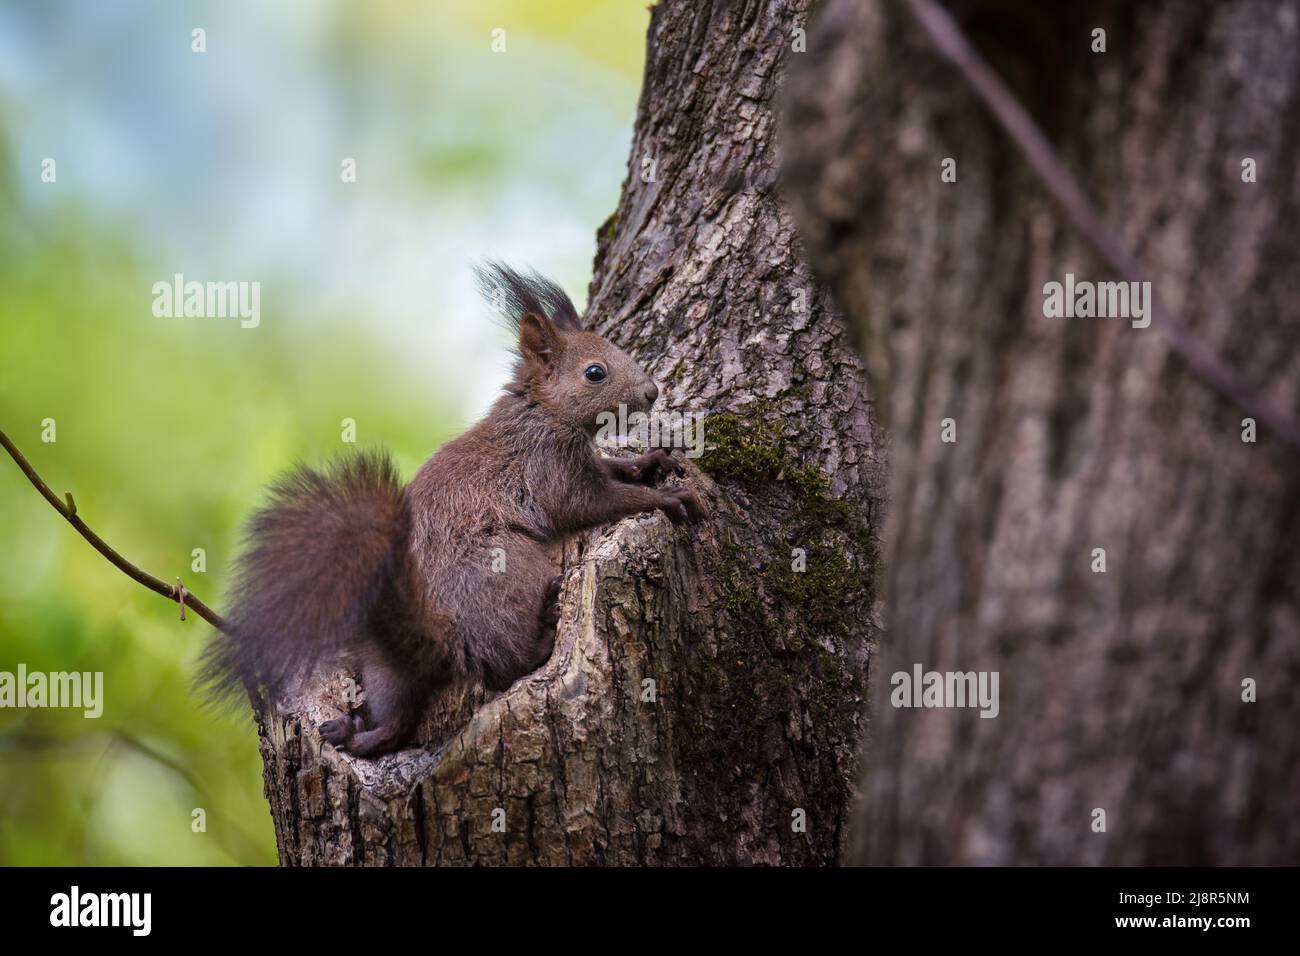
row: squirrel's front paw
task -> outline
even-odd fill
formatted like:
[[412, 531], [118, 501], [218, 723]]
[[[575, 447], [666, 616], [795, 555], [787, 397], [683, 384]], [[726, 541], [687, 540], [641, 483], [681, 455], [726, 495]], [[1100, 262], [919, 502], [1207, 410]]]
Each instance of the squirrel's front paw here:
[[639, 480], [649, 484], [656, 484], [660, 479], [672, 475], [679, 475], [685, 472], [684, 466], [668, 452], [662, 449], [656, 449], [641, 458], [639, 462], [640, 475]]
[[655, 485], [662, 479], [671, 475], [679, 475], [685, 472], [684, 466], [664, 449], [655, 449], [635, 458], [627, 459], [615, 459], [609, 466], [617, 480], [648, 485]]
[[707, 516], [703, 507], [690, 489], [685, 487], [665, 489], [666, 500], [660, 508], [674, 525], [697, 522]]

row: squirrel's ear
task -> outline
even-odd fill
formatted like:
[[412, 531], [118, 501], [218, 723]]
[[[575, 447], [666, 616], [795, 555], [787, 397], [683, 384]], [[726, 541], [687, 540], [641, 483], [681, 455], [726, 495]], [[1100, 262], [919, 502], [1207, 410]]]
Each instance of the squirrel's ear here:
[[551, 322], [545, 317], [532, 311], [523, 315], [520, 321], [520, 349], [525, 360], [536, 361], [549, 371], [553, 368], [554, 362], [560, 347], [560, 334]]

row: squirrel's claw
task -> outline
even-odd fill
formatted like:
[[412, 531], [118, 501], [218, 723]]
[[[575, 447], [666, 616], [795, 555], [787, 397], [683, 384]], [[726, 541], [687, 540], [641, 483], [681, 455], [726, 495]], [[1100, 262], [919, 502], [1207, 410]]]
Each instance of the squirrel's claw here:
[[706, 513], [703, 507], [690, 489], [685, 487], [678, 487], [666, 490], [667, 499], [662, 509], [671, 522], [675, 525], [695, 522], [704, 518]]
[[636, 479], [649, 484], [654, 484], [663, 477], [685, 474], [685, 467], [668, 452], [662, 449], [656, 449], [643, 457], [637, 468], [639, 473]]
[[661, 457], [658, 462], [659, 467], [667, 474], [672, 475], [681, 475], [685, 474], [685, 466], [676, 458], [671, 453], [660, 450]]

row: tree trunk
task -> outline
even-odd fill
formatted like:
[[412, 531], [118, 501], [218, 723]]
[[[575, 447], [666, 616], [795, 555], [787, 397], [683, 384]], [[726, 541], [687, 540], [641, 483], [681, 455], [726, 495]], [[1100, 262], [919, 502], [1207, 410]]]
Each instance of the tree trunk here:
[[[1158, 326], [1135, 328], [1125, 319], [1045, 318], [1043, 285], [1071, 273], [1094, 282], [1122, 278], [1099, 260], [903, 3], [831, 0], [810, 33], [810, 55], [791, 69], [786, 133], [793, 208], [816, 268], [853, 319], [890, 438], [890, 503], [882, 586], [889, 610], [875, 676], [865, 795], [851, 858], [875, 863], [1294, 864], [1300, 850], [1300, 455], [1261, 426], [1257, 443], [1243, 441], [1243, 411], [1187, 368]], [[1124, 244], [1146, 263], [1155, 298], [1273, 405], [1296, 416], [1300, 381], [1300, 175], [1300, 3], [1241, 1], [1023, 5], [955, 1], [949, 5], [970, 36], [1026, 105]], [[928, 671], [998, 671], [1001, 713], [985, 720], [972, 710], [891, 707], [891, 675], [920, 663]], [[1093, 28], [1106, 29], [1107, 52], [1092, 53]], [[944, 158], [956, 158], [957, 182], [941, 181]], [[1243, 182], [1243, 159], [1254, 158], [1259, 182]], [[942, 441], [944, 418], [955, 420], [956, 442]]]
[[625, 521], [569, 544], [556, 649], [548, 665], [490, 701], [480, 690], [441, 703], [425, 727], [426, 746], [372, 762], [323, 748], [314, 727], [343, 709], [343, 674], [301, 701], [281, 704], [260, 721], [266, 784], [283, 864], [598, 863], [829, 863], [839, 858], [858, 777], [873, 604], [881, 464], [862, 367], [843, 321], [796, 251], [792, 221], [774, 193], [774, 94], [807, 5], [796, 0], [683, 2], [655, 5], [629, 171], [618, 210], [600, 232], [590, 311], [599, 330], [633, 352], [663, 386], [662, 408], [711, 414], [704, 424], [708, 449], [687, 479], [713, 512], [705, 524], [675, 531], [661, 515]]

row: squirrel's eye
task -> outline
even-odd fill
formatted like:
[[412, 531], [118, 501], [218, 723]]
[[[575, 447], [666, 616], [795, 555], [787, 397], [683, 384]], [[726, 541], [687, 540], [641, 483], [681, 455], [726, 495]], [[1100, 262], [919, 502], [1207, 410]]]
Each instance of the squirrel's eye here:
[[584, 369], [584, 377], [588, 382], [597, 383], [603, 381], [606, 377], [606, 371], [601, 365], [593, 364]]

